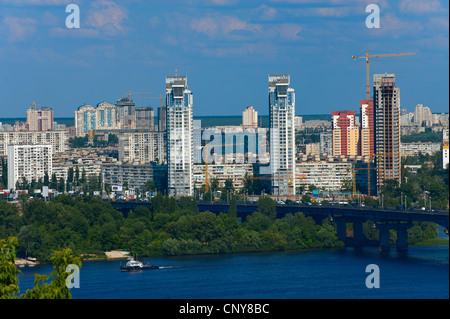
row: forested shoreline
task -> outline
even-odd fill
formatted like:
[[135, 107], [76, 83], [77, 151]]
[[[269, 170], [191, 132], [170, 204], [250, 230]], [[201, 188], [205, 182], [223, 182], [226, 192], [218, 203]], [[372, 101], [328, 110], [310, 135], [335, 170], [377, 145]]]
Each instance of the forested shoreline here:
[[[258, 202], [258, 210], [243, 221], [236, 217], [236, 212], [233, 208], [228, 212], [217, 215], [210, 212], [198, 212], [197, 203], [192, 198], [181, 198], [178, 202], [173, 198], [159, 194], [152, 199], [151, 209], [141, 206], [125, 215], [114, 209], [111, 204], [93, 196], [75, 197], [60, 195], [47, 202], [35, 198], [30, 200], [24, 199], [17, 205], [0, 200], [0, 239], [12, 236], [19, 238], [16, 253], [19, 258], [30, 256], [36, 257], [40, 262], [48, 262], [54, 251], [69, 248], [77, 255], [85, 259], [91, 257], [100, 258], [105, 256], [105, 251], [125, 249], [140, 257], [186, 255], [191, 254], [218, 254], [244, 252], [252, 252], [344, 247], [343, 243], [337, 239], [335, 225], [326, 218], [321, 225], [316, 224], [312, 218], [299, 213], [276, 219], [275, 201], [268, 197], [261, 198]], [[426, 238], [435, 238], [437, 233], [437, 225], [423, 222], [411, 228], [409, 241], [413, 243]], [[376, 239], [377, 235], [367, 223], [365, 229], [367, 237]], [[395, 233], [392, 238], [395, 242]]]

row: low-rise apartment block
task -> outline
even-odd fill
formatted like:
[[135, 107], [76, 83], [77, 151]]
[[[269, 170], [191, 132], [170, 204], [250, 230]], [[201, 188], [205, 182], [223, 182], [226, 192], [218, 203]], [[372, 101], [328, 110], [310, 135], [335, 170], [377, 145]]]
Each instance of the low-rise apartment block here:
[[[252, 178], [253, 174], [253, 164], [208, 164], [208, 173], [209, 185], [211, 185], [211, 179], [217, 179], [220, 188], [225, 186], [225, 180], [232, 180], [234, 188], [238, 191], [244, 186], [244, 178], [246, 175]], [[206, 170], [205, 165], [199, 165], [193, 165], [193, 171], [194, 185], [197, 189], [204, 185], [206, 180], [205, 174]]]
[[0, 132], [0, 156], [3, 156], [7, 154], [7, 145], [52, 145], [52, 150], [54, 154], [62, 152], [65, 152], [69, 150], [68, 137], [68, 131], [45, 131], [41, 132], [38, 131], [34, 132]]
[[296, 163], [296, 186], [302, 186], [306, 188], [312, 184], [319, 188], [322, 188], [329, 191], [340, 191], [345, 180], [351, 180], [353, 171], [352, 168], [352, 163], [348, 162], [332, 162], [320, 160], [321, 161], [311, 161]]
[[401, 156], [412, 156], [419, 155], [419, 153], [424, 154], [429, 154], [431, 155], [435, 153], [435, 152], [439, 152], [441, 148], [441, 144], [439, 143], [430, 143], [417, 142], [413, 143], [402, 143], [400, 144], [400, 148]]

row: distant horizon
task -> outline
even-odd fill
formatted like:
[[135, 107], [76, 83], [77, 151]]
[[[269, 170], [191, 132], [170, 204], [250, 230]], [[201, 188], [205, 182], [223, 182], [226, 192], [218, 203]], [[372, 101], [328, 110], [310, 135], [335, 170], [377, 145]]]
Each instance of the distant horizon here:
[[[231, 117], [242, 118], [242, 115], [195, 115], [192, 117], [197, 118], [205, 118], [224, 117]], [[299, 114], [301, 115], [296, 115], [294, 116], [309, 117], [317, 117], [328, 116], [332, 116], [328, 114]], [[26, 122], [26, 117], [0, 117], [0, 122], [2, 122], [2, 120], [25, 120]], [[59, 119], [74, 119], [74, 117], [54, 117], [54, 120]], [[258, 117], [269, 117], [269, 115], [258, 115]], [[155, 115], [155, 118], [157, 118], [157, 115]], [[356, 113], [357, 115], [360, 113]]]
[[[242, 114], [238, 115], [195, 115], [192, 117], [197, 118], [203, 117], [204, 118], [225, 117], [242, 117]], [[318, 114], [296, 114], [295, 116], [307, 117], [326, 116], [330, 116], [331, 118], [331, 112], [330, 114], [326, 113], [322, 113]], [[0, 117], [0, 122], [2, 122], [2, 120], [25, 120], [26, 122], [26, 116], [24, 117]], [[54, 117], [55, 121], [57, 119], [74, 119], [74, 117], [64, 116], [60, 116], [62, 117]], [[432, 112], [432, 114], [449, 114], [449, 112]], [[269, 117], [269, 115], [264, 114], [266, 115], [258, 115], [258, 117]], [[355, 115], [359, 115], [359, 113], [355, 113]], [[157, 118], [157, 115], [155, 115], [155, 118]], [[415, 113], [413, 112], [408, 112], [411, 113]]]

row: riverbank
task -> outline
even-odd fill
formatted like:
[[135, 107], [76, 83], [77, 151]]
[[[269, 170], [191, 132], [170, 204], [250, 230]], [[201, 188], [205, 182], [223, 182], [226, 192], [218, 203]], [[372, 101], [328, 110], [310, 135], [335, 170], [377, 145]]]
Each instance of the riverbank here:
[[106, 258], [109, 259], [125, 259], [129, 257], [130, 255], [129, 251], [117, 250], [111, 250], [113, 251], [109, 251], [105, 252]]
[[433, 239], [429, 239], [422, 241], [410, 246], [430, 246], [445, 245], [449, 245], [449, 239], [435, 238]]
[[40, 263], [36, 261], [27, 260], [27, 259], [20, 258], [15, 260], [15, 265], [20, 268], [25, 267], [33, 267], [37, 265], [40, 265]]

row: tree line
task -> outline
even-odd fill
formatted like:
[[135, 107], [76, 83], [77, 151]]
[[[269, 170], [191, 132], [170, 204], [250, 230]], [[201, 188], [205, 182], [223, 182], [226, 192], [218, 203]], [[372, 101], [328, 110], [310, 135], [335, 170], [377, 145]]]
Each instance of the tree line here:
[[171, 197], [166, 197], [159, 194], [153, 198], [150, 208], [141, 206], [125, 215], [114, 209], [111, 204], [93, 196], [73, 197], [66, 195], [59, 195], [47, 202], [36, 198], [29, 200], [23, 199], [19, 206], [0, 200], [0, 238], [18, 237], [17, 255], [21, 257], [33, 256], [42, 262], [48, 261], [55, 250], [70, 248], [77, 256], [104, 256], [105, 250], [126, 249], [140, 256], [218, 253], [282, 250], [343, 246], [336, 237], [333, 225], [328, 222], [317, 226], [313, 220], [300, 213], [276, 220], [275, 202], [268, 197], [258, 200], [258, 210], [243, 221], [236, 217], [236, 200], [232, 199], [232, 207], [229, 212], [217, 215], [210, 212], [198, 212], [196, 199], [182, 198], [178, 201]]
[[[66, 195], [59, 195], [46, 202], [36, 198], [29, 200], [22, 198], [19, 206], [0, 200], [0, 238], [18, 237], [16, 252], [18, 257], [34, 256], [41, 262], [49, 261], [55, 250], [71, 249], [75, 255], [85, 258], [105, 257], [106, 250], [126, 249], [139, 256], [150, 256], [270, 251], [341, 247], [345, 244], [337, 239], [335, 223], [325, 218], [321, 225], [315, 223], [313, 219], [300, 213], [287, 215], [283, 218], [276, 218], [276, 203], [269, 197], [261, 197], [258, 201], [257, 210], [244, 221], [237, 217], [236, 198], [231, 198], [229, 211], [217, 215], [210, 212], [199, 212], [195, 198], [182, 198], [178, 201], [172, 197], [167, 197], [159, 194], [152, 199], [150, 208], [141, 206], [125, 214], [114, 209], [111, 204], [93, 196], [73, 197]], [[410, 242], [416, 242], [424, 238], [436, 236], [436, 225], [432, 224], [430, 231], [419, 225], [410, 236]], [[368, 238], [376, 238], [371, 222], [366, 228]]]
[[[402, 182], [399, 184], [397, 180], [386, 180], [380, 192], [384, 195], [384, 204], [390, 206], [402, 205], [408, 207], [426, 207], [428, 210], [431, 202], [431, 209], [448, 209], [449, 197], [449, 167], [442, 169], [442, 155], [440, 151], [433, 154], [420, 154], [417, 156], [409, 156], [402, 159]], [[413, 172], [410, 168], [405, 168], [405, 165], [412, 165], [421, 165], [417, 172]]]

